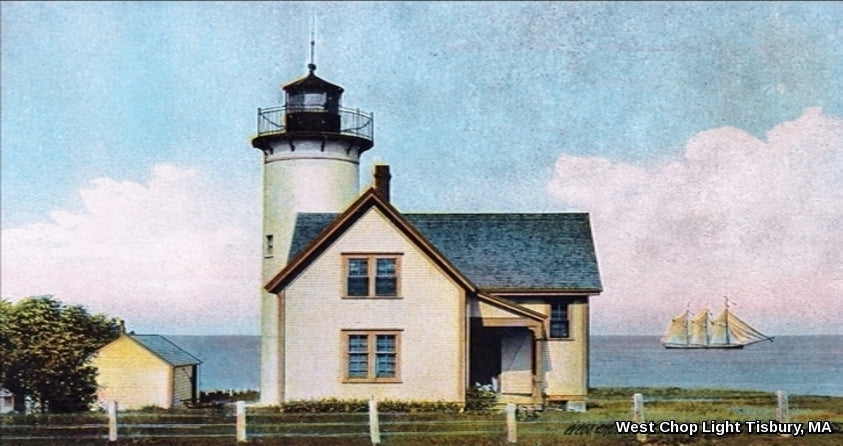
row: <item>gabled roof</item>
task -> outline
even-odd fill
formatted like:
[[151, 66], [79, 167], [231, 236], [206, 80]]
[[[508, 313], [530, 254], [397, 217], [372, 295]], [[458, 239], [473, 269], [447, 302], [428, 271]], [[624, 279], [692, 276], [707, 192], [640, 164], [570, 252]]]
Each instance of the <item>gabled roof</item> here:
[[159, 335], [146, 335], [128, 334], [129, 337], [172, 366], [194, 365], [202, 363], [199, 359], [179, 347], [164, 337]]
[[[321, 240], [336, 236], [341, 227], [348, 227], [353, 216], [362, 215], [362, 211], [376, 205], [386, 211], [387, 216], [429, 248], [461, 276], [479, 290], [498, 292], [517, 291], [575, 292], [596, 293], [602, 289], [588, 215], [583, 213], [515, 214], [432, 214], [401, 214], [370, 189], [343, 214], [298, 214], [291, 244], [289, 263], [286, 271], [309, 254], [315, 253]], [[281, 284], [283, 272], [269, 284]]]
[[390, 204], [382, 198], [375, 188], [371, 187], [365, 192], [341, 214], [320, 231], [317, 236], [304, 243], [304, 247], [297, 255], [293, 256], [284, 268], [264, 286], [266, 290], [273, 293], [279, 292], [291, 280], [322, 252], [326, 249], [351, 226], [371, 209], [376, 208], [395, 226], [406, 236], [425, 254], [456, 282], [467, 288], [474, 288], [470, 281], [440, 253]]

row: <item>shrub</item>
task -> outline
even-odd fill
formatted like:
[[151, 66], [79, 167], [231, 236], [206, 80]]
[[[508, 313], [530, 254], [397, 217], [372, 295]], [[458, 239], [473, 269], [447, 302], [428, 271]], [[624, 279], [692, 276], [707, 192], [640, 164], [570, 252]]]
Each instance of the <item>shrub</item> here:
[[301, 400], [286, 402], [280, 405], [281, 412], [290, 413], [352, 413], [365, 412], [369, 409], [367, 400], [343, 400], [335, 398], [324, 398], [316, 400]]
[[387, 412], [416, 413], [456, 413], [462, 411], [463, 405], [459, 403], [439, 401], [432, 402], [428, 401], [413, 401], [391, 400], [385, 400], [378, 405], [380, 411]]
[[252, 390], [212, 390], [208, 391], [200, 391], [198, 404], [215, 403], [222, 403], [240, 401], [254, 401], [259, 399], [259, 392]]
[[487, 412], [493, 409], [497, 401], [497, 394], [490, 385], [481, 385], [478, 383], [468, 389], [466, 393], [466, 400], [465, 409], [469, 411], [482, 412]]
[[[323, 398], [316, 400], [300, 400], [287, 402], [280, 404], [280, 411], [286, 413], [364, 413], [369, 411], [368, 400], [354, 399]], [[382, 412], [411, 413], [457, 413], [463, 408], [460, 403], [437, 401], [386, 400], [385, 400], [378, 402], [378, 410]]]

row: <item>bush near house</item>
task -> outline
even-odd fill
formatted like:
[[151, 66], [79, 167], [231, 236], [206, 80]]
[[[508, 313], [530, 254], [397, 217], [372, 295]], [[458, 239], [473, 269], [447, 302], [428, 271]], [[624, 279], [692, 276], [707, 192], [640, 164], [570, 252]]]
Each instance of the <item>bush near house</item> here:
[[[278, 407], [282, 413], [366, 413], [370, 409], [368, 400], [326, 398], [317, 400], [294, 401], [283, 403]], [[446, 402], [390, 400], [378, 401], [378, 410], [382, 412], [421, 413], [459, 413], [464, 406], [459, 403]]]
[[86, 410], [95, 402], [96, 380], [96, 369], [89, 364], [96, 350], [119, 336], [119, 320], [100, 314], [90, 315], [83, 306], [65, 304], [49, 295], [23, 298], [15, 303], [0, 298], [0, 378], [0, 384], [15, 394], [16, 411], [35, 410], [42, 412], [62, 413]]
[[470, 387], [466, 393], [466, 402], [465, 409], [469, 411], [484, 412], [490, 411], [495, 407], [497, 400], [497, 395], [490, 385], [485, 385], [475, 384], [474, 386]]

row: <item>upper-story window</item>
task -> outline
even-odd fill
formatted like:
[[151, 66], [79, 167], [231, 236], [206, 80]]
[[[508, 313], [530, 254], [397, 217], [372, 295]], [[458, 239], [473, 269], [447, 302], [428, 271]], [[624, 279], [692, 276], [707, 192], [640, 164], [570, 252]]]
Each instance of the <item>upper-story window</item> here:
[[395, 255], [347, 255], [345, 259], [346, 278], [345, 283], [345, 297], [399, 297], [399, 256]]
[[550, 338], [570, 338], [570, 333], [569, 312], [567, 303], [555, 303], [551, 305], [550, 330]]

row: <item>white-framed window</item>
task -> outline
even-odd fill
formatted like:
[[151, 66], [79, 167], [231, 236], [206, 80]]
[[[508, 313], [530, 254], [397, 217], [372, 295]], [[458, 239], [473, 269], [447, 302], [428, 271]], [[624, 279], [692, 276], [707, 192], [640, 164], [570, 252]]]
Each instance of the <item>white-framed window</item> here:
[[400, 256], [393, 254], [384, 255], [378, 254], [356, 254], [344, 256], [344, 263], [345, 277], [343, 295], [347, 297], [396, 297], [400, 295], [399, 284]]
[[345, 368], [343, 380], [349, 382], [396, 382], [400, 380], [399, 369], [400, 347], [400, 330], [346, 330], [342, 332], [344, 340], [345, 352]]

